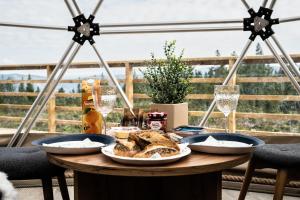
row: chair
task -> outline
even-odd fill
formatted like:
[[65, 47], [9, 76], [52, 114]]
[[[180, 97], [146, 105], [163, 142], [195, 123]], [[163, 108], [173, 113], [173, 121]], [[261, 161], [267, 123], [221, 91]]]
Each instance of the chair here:
[[275, 191], [273, 199], [276, 200], [283, 200], [284, 189], [285, 185], [291, 180], [296, 180], [300, 178], [297, 172], [300, 166], [300, 144], [268, 144], [257, 148], [252, 157], [248, 165], [245, 175], [245, 179], [243, 183], [241, 191], [238, 200], [244, 200], [249, 186], [255, 169], [259, 169], [268, 168], [277, 169]]
[[53, 200], [52, 179], [53, 177], [57, 177], [63, 200], [69, 200], [69, 196], [66, 182], [64, 174], [65, 169], [56, 166], [48, 162], [46, 152], [37, 147], [0, 147], [0, 171], [5, 172], [8, 176], [8, 180], [19, 180], [40, 179], [42, 180], [43, 192], [45, 200]]

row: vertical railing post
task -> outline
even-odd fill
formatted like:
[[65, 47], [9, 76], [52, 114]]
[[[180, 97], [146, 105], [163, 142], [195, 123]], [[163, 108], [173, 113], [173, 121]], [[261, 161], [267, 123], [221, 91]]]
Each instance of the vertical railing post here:
[[[49, 99], [47, 107], [48, 115], [48, 132], [51, 133], [55, 133], [56, 131], [56, 102], [55, 95], [54, 95]], [[48, 79], [54, 69], [54, 66], [47, 66], [47, 77]]]
[[[236, 113], [235, 111], [231, 113], [228, 118], [228, 129], [230, 133], [235, 133], [236, 131]], [[229, 61], [228, 66], [229, 64], [229, 71], [232, 68], [236, 60], [235, 58], [230, 58]], [[228, 84], [229, 85], [236, 85], [236, 73], [235, 73]]]
[[126, 61], [125, 66], [125, 91], [126, 95], [128, 98], [128, 99], [133, 106], [133, 68], [128, 61], [127, 63]]

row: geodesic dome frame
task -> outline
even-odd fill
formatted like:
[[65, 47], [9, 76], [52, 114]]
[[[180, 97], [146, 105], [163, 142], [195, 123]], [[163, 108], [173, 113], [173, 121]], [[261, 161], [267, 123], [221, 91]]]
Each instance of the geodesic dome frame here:
[[[110, 24], [102, 24], [94, 23], [95, 16], [103, 2], [103, 0], [98, 1], [91, 15], [87, 19], [82, 12], [76, 1], [64, 0], [65, 3], [74, 21], [74, 26], [63, 27], [43, 25], [25, 24], [16, 23], [0, 22], [0, 26], [24, 28], [42, 29], [68, 31], [75, 32], [72, 40], [55, 67], [51, 75], [48, 79], [44, 87], [37, 97], [16, 131], [8, 146], [21, 146], [25, 140], [30, 130], [41, 112], [47, 103], [54, 91], [56, 87], [82, 46], [88, 41], [95, 52], [99, 60], [99, 66], [103, 65], [109, 76], [112, 81], [121, 95], [127, 106], [132, 112], [132, 106], [117, 80], [110, 68], [101, 55], [97, 47], [93, 37], [98, 35], [113, 34], [135, 34], [158, 33], [185, 32], [220, 31], [250, 31], [251, 34], [240, 54], [223, 83], [223, 85], [227, 85], [232, 77], [234, 75], [254, 40], [259, 36], [265, 43], [285, 73], [288, 77], [298, 93], [300, 95], [300, 86], [295, 77], [300, 78], [300, 72], [294, 61], [281, 45], [272, 28], [276, 24], [291, 22], [300, 20], [300, 16], [280, 19], [273, 19], [272, 15], [276, 0], [272, 0], [267, 8], [268, 0], [263, 0], [262, 4], [257, 12], [249, 6], [246, 0], [241, 0], [251, 17], [240, 19], [213, 20], [199, 21], [163, 22], [144, 23]], [[216, 104], [214, 99], [207, 112], [200, 122], [199, 126], [204, 126], [208, 119]], [[270, 37], [284, 57], [285, 62], [269, 40]], [[196, 25], [200, 27], [181, 27], [183, 25]], [[214, 25], [210, 27], [204, 27], [201, 25]], [[25, 129], [21, 137], [19, 136], [25, 127]], [[215, 26], [216, 24], [221, 25], [227, 24], [225, 26]], [[234, 24], [240, 24], [237, 26], [231, 26]]]

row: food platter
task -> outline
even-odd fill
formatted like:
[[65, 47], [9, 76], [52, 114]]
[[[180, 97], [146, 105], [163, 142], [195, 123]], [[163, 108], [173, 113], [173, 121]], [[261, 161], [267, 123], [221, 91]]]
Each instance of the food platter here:
[[[44, 150], [49, 153], [60, 154], [85, 154], [92, 153], [101, 152], [101, 147], [109, 145], [113, 143], [114, 143], [115, 139], [113, 137], [105, 135], [91, 134], [69, 134], [67, 135], [45, 138], [38, 140], [36, 140], [32, 142], [33, 145], [41, 147]], [[70, 142], [76, 143], [80, 141], [85, 141], [83, 140], [88, 140], [89, 142], [84, 145], [79, 146], [67, 144]], [[61, 144], [59, 145], [50, 145], [52, 144]]]
[[[180, 141], [183, 143], [189, 143], [188, 147], [189, 147], [194, 151], [209, 153], [218, 154], [241, 154], [250, 153], [255, 150], [256, 147], [259, 146], [264, 145], [264, 141], [261, 140], [255, 137], [240, 134], [222, 133], [214, 133], [210, 134], [203, 134], [184, 138]], [[216, 145], [212, 143], [210, 144], [204, 142], [210, 137], [213, 137], [215, 140], [220, 141], [225, 141], [224, 144], [232, 142], [232, 144], [236, 144], [231, 146], [226, 145], [222, 146], [223, 145]], [[247, 144], [245, 145], [240, 145], [242, 146], [237, 145], [235, 145], [239, 143], [243, 144]]]
[[167, 157], [147, 158], [139, 158], [129, 157], [119, 156], [115, 155], [113, 150], [115, 146], [115, 144], [113, 144], [106, 147], [102, 148], [102, 153], [106, 156], [119, 163], [125, 164], [136, 165], [160, 165], [174, 162], [179, 160], [187, 156], [191, 153], [191, 149], [185, 145], [179, 145], [180, 149], [180, 153], [177, 155]]

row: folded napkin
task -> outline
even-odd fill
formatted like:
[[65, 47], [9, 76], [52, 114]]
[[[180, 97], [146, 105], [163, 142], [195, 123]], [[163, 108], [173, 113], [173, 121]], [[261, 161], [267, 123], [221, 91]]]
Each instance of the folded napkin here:
[[216, 140], [214, 137], [210, 136], [205, 140], [206, 141], [194, 143], [191, 145], [203, 145], [208, 146], [225, 147], [250, 147], [253, 145], [251, 144], [244, 143], [242, 142], [232, 141], [220, 140]]
[[102, 147], [106, 145], [100, 142], [96, 142], [92, 141], [88, 138], [86, 139], [82, 141], [70, 141], [60, 142], [52, 143], [48, 144], [44, 143], [41, 145], [48, 147], [55, 147], [72, 148], [93, 148]]

